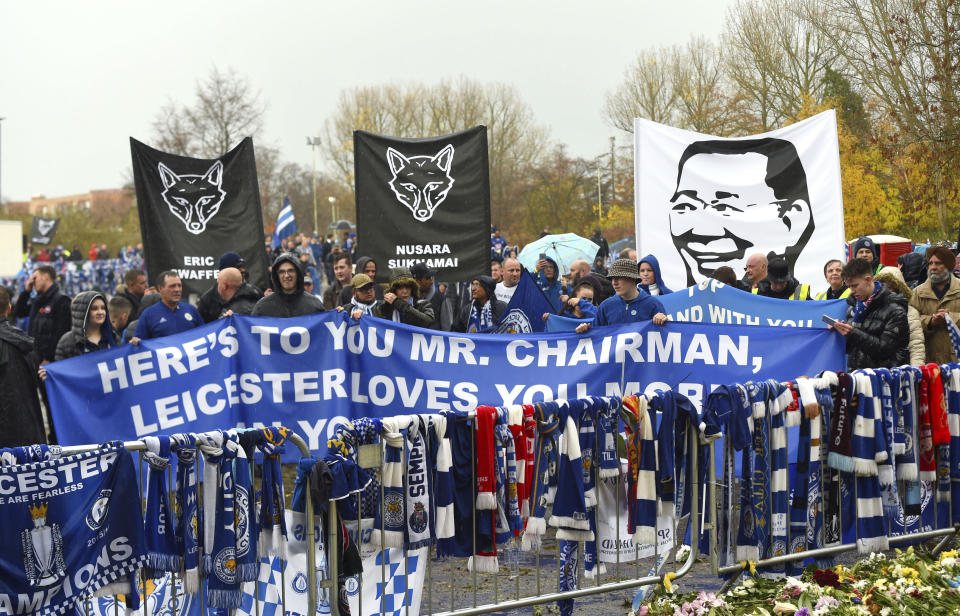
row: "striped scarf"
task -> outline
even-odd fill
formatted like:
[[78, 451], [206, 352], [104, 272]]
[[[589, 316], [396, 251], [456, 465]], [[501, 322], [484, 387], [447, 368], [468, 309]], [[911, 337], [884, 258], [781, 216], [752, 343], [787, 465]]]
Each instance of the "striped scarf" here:
[[[771, 544], [768, 556], [779, 556], [787, 553], [788, 545], [788, 526], [789, 506], [787, 458], [786, 421], [787, 408], [793, 401], [791, 391], [775, 380], [768, 380], [766, 384], [768, 392], [768, 407], [770, 411], [770, 423], [771, 445], [770, 449], [771, 501]], [[782, 571], [783, 566], [771, 568], [773, 572]]]
[[852, 375], [856, 397], [857, 414], [855, 418], [853, 452], [854, 468], [856, 472], [856, 488], [857, 542], [858, 550], [861, 554], [888, 549], [887, 525], [884, 515], [878, 472], [877, 463], [885, 460], [886, 454], [879, 401], [875, 398], [870, 376], [862, 371]]
[[201, 533], [202, 529], [198, 509], [198, 502], [196, 468], [196, 436], [192, 434], [176, 434], [171, 437], [171, 450], [177, 457], [176, 498], [175, 502], [176, 522], [176, 541], [178, 553], [183, 555], [183, 567], [184, 589], [187, 594], [196, 593], [200, 587], [199, 563], [201, 554], [199, 544], [202, 539]]
[[263, 455], [260, 507], [258, 555], [262, 557], [273, 556], [285, 557], [286, 538], [287, 534], [285, 524], [283, 478], [280, 459], [285, 451], [284, 445], [291, 432], [287, 427], [264, 427], [258, 432], [257, 447]]
[[951, 499], [952, 522], [960, 525], [960, 366], [952, 364], [946, 367], [944, 381], [947, 397], [948, 423], [951, 437], [949, 446], [950, 460]]
[[558, 456], [560, 424], [556, 416], [557, 403], [547, 402], [534, 405], [534, 418], [536, 422], [537, 434], [532, 481], [530, 485], [530, 515], [527, 520], [522, 538], [521, 549], [526, 551], [540, 548], [542, 537], [546, 531], [546, 506], [552, 503], [553, 495], [551, 488], [555, 491]]
[[170, 465], [171, 439], [167, 436], [148, 436], [143, 439], [147, 450], [143, 454], [148, 466], [148, 470], [145, 489], [146, 494], [144, 523], [145, 543], [147, 554], [147, 566], [157, 573], [179, 571], [183, 564], [182, 556], [178, 553], [171, 512], [168, 505], [167, 472]]
[[383, 487], [383, 512], [382, 525], [377, 525], [371, 537], [373, 543], [380, 547], [403, 547], [406, 528], [404, 517], [405, 499], [403, 486], [405, 473], [404, 468], [404, 459], [405, 439], [400, 429], [405, 429], [410, 423], [410, 416], [397, 416], [382, 419], [383, 432], [382, 437], [385, 444], [382, 481]]
[[632, 501], [632, 526], [634, 543], [654, 546], [656, 541], [657, 507], [657, 470], [656, 443], [654, 439], [654, 424], [648, 409], [647, 398], [641, 397], [636, 399], [637, 428], [632, 439], [636, 452], [635, 470], [631, 471], [635, 487], [631, 493]]
[[433, 431], [434, 442], [437, 443], [435, 492], [435, 515], [436, 537], [439, 542], [452, 538], [455, 530], [454, 519], [454, 491], [452, 471], [452, 457], [448, 426], [448, 422], [456, 421], [455, 416], [446, 413], [431, 416], [431, 424]]
[[585, 541], [593, 539], [587, 517], [583, 478], [583, 462], [581, 453], [578, 423], [583, 408], [576, 408], [569, 403], [560, 403], [558, 419], [563, 431], [560, 443], [556, 482], [556, 490], [549, 524], [557, 528], [556, 539]]
[[917, 415], [915, 388], [916, 369], [912, 368], [894, 369], [892, 373], [897, 382], [894, 383], [895, 403], [898, 408], [903, 427], [902, 431], [904, 446], [902, 453], [898, 454], [896, 458], [896, 475], [898, 479], [906, 481], [916, 481], [918, 476], [917, 459], [917, 435], [916, 431]]
[[954, 351], [954, 355], [960, 360], [960, 328], [953, 320], [948, 311], [945, 315], [945, 321], [949, 337]]

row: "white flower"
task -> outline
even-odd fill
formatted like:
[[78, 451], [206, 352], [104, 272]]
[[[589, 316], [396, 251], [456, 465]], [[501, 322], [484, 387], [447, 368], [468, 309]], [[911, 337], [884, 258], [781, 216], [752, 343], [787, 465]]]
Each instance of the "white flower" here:
[[682, 544], [677, 550], [675, 558], [675, 561], [685, 561], [687, 558], [691, 550], [690, 546], [686, 544]]
[[747, 578], [743, 583], [743, 587], [747, 588], [751, 588], [755, 586], [756, 582], [751, 578]]
[[951, 567], [956, 565], [958, 561], [957, 558], [951, 557], [947, 557], [942, 560], [940, 564], [944, 567]]

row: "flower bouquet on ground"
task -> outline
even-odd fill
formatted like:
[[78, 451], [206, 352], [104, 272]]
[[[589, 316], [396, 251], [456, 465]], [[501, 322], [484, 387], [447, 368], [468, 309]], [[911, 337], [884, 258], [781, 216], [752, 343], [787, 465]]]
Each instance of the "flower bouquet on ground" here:
[[897, 550], [892, 558], [875, 552], [852, 567], [841, 565], [828, 569], [818, 569], [814, 564], [806, 568], [801, 576], [776, 579], [746, 577], [738, 586], [720, 595], [707, 592], [679, 594], [675, 588], [681, 580], [657, 588], [652, 598], [641, 607], [633, 616], [819, 616], [834, 615], [925, 616], [960, 614], [960, 559], [956, 550], [944, 552], [937, 558], [916, 551], [911, 547], [903, 551]]

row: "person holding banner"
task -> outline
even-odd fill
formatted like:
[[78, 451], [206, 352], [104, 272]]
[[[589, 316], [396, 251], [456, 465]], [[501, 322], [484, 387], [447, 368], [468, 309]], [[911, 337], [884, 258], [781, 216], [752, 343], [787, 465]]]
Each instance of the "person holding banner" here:
[[[103, 294], [93, 291], [87, 291], [77, 294], [71, 304], [72, 328], [60, 338], [56, 349], [55, 360], [57, 361], [83, 354], [106, 349], [116, 345], [116, 336], [109, 318], [106, 299]], [[41, 368], [41, 378], [45, 378], [45, 371]]]
[[598, 308], [593, 323], [582, 323], [574, 330], [581, 334], [589, 330], [592, 324], [600, 326], [649, 320], [659, 327], [669, 320], [662, 303], [637, 287], [639, 276], [636, 264], [628, 259], [619, 259], [610, 266], [609, 276], [617, 295], [605, 300]]
[[150, 339], [170, 335], [191, 329], [203, 325], [203, 320], [200, 314], [194, 306], [186, 302], [181, 301], [182, 293], [182, 282], [176, 271], [170, 270], [161, 273], [158, 278], [158, 288], [160, 301], [145, 309], [138, 318], [135, 332], [130, 342], [135, 345], [143, 339]]
[[274, 292], [260, 299], [255, 305], [251, 314], [255, 316], [289, 317], [324, 312], [324, 303], [320, 298], [305, 292], [304, 281], [304, 273], [301, 269], [299, 260], [295, 254], [287, 252], [282, 254], [276, 258], [271, 269], [271, 274]]
[[434, 322], [434, 310], [428, 302], [419, 298], [419, 287], [408, 268], [397, 268], [392, 272], [390, 285], [382, 300], [373, 310], [374, 316], [419, 327], [427, 328]]
[[843, 267], [843, 277], [852, 294], [847, 300], [849, 305], [847, 315], [850, 322], [836, 321], [829, 327], [846, 338], [848, 370], [883, 368], [891, 368], [909, 363], [909, 328], [906, 311], [886, 286], [874, 280], [872, 262], [855, 258]]
[[820, 293], [816, 296], [816, 300], [824, 300], [845, 299], [850, 296], [850, 290], [844, 283], [842, 273], [843, 264], [839, 259], [828, 260], [824, 267], [824, 275], [826, 280], [830, 286], [827, 290]]

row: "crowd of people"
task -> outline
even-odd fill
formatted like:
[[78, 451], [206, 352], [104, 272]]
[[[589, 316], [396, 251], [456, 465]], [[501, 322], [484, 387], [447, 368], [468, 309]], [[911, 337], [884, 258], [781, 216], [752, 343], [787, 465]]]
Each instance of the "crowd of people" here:
[[[50, 362], [181, 332], [233, 314], [290, 317], [334, 310], [347, 312], [350, 318], [374, 317], [441, 331], [478, 333], [493, 332], [524, 275], [516, 247], [510, 247], [497, 228], [491, 229], [491, 273], [464, 282], [444, 282], [423, 262], [390, 271], [387, 283], [377, 283], [378, 262], [360, 254], [355, 234], [347, 232], [342, 238], [300, 235], [286, 239], [280, 247], [266, 246], [270, 260], [270, 287], [262, 290], [250, 283], [245, 258], [232, 250], [219, 257], [217, 280], [192, 303], [184, 298], [182, 281], [175, 270], [159, 272], [150, 285], [145, 269], [129, 265], [143, 258], [133, 246], [124, 249], [123, 262], [129, 264], [115, 285], [68, 294], [63, 291], [65, 252], [52, 262], [38, 261], [17, 287], [0, 287], [0, 340], [0, 378], [4, 392], [0, 397], [0, 447], [55, 440], [51, 422], [44, 416], [46, 365]], [[867, 237], [856, 240], [850, 261], [828, 260], [822, 269], [828, 288], [815, 299], [844, 299], [848, 305], [847, 317], [830, 326], [846, 339], [849, 369], [956, 362], [947, 320], [960, 321], [960, 280], [954, 274], [956, 259], [952, 250], [939, 246], [901, 256], [897, 268], [880, 265], [878, 247]], [[659, 326], [670, 320], [659, 298], [670, 293], [654, 254], [639, 258], [632, 248], [613, 256], [599, 228], [591, 239], [600, 247], [595, 260], [575, 259], [565, 273], [556, 261], [543, 254], [529, 273], [551, 307], [551, 313], [581, 319], [576, 331], [582, 333], [594, 326], [647, 321]], [[756, 254], [749, 256], [742, 279], [731, 268], [719, 267], [713, 277], [737, 289], [761, 296], [793, 300], [814, 300], [808, 284], [796, 280], [782, 256]]]

